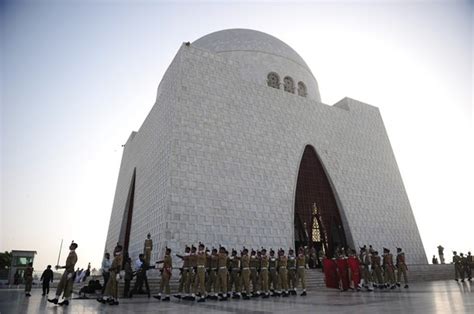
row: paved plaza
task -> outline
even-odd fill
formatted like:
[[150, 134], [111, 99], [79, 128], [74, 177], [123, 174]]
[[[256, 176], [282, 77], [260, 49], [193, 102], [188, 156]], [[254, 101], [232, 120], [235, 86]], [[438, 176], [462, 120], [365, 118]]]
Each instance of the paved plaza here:
[[72, 300], [71, 304], [67, 307], [54, 306], [41, 296], [41, 290], [33, 289], [31, 298], [26, 298], [21, 290], [0, 289], [0, 313], [103, 313], [240, 313], [253, 314], [278, 313], [381, 313], [474, 313], [474, 283], [457, 283], [453, 281], [437, 281], [412, 284], [409, 289], [399, 289], [391, 291], [363, 292], [341, 292], [333, 290], [320, 289], [309, 292], [307, 297], [299, 297], [260, 299], [247, 301], [241, 300], [231, 300], [226, 302], [212, 301], [201, 303], [182, 301], [175, 299], [168, 303], [162, 303], [152, 298], [141, 297], [130, 299], [121, 299], [119, 306], [102, 305], [93, 299], [87, 300]]

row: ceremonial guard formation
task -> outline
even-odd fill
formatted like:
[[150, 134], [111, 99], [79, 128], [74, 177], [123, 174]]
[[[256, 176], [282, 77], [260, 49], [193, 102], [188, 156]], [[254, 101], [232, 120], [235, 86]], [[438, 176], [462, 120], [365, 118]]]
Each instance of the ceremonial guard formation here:
[[453, 258], [452, 262], [454, 266], [455, 270], [455, 280], [458, 281], [464, 282], [466, 277], [467, 277], [468, 282], [472, 280], [472, 270], [474, 267], [473, 257], [469, 251], [466, 257], [462, 252], [458, 256], [456, 251], [453, 251]]
[[325, 256], [323, 259], [323, 268], [325, 276], [325, 283], [328, 288], [334, 288], [343, 291], [351, 290], [355, 291], [359, 291], [363, 288], [368, 291], [373, 291], [374, 288], [383, 289], [389, 288], [394, 289], [401, 286], [401, 278], [403, 275], [404, 283], [404, 288], [408, 288], [407, 266], [405, 260], [405, 255], [401, 248], [397, 248], [396, 264], [394, 264], [394, 258], [388, 248], [383, 248], [383, 256], [379, 256], [378, 252], [369, 245], [369, 249], [365, 246], [360, 248], [360, 253], [357, 257], [356, 251], [352, 249], [343, 250], [343, 248], [336, 250], [336, 257], [330, 258]]

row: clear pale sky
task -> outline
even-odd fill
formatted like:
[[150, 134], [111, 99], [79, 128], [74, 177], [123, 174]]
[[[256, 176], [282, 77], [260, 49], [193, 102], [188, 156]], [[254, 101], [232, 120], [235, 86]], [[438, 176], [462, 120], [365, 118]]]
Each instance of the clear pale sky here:
[[441, 243], [450, 259], [451, 250], [463, 251], [474, 250], [472, 237], [474, 210], [474, 138], [472, 93], [473, 81], [473, 5], [468, 2], [390, 1], [301, 2], [227, 3], [133, 1], [3, 1], [0, 5], [1, 53], [1, 180], [0, 251], [16, 249], [37, 250], [35, 268], [40, 271], [48, 264], [55, 265], [61, 238], [65, 240], [64, 251], [71, 240], [78, 242], [78, 267], [86, 267], [90, 261], [93, 267], [100, 267], [124, 143], [132, 130], [137, 130], [154, 104], [158, 84], [182, 42], [193, 41], [213, 31], [230, 28], [250, 28], [268, 33], [282, 40], [295, 49], [307, 63], [318, 81], [323, 102], [330, 106], [346, 96], [380, 107], [429, 260]]

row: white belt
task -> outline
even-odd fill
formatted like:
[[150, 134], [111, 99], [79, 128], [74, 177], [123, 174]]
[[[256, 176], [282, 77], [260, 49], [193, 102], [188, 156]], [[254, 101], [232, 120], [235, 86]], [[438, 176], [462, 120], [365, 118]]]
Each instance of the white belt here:
[[223, 266], [225, 267], [219, 267], [219, 269], [227, 269], [227, 267]]
[[203, 265], [199, 265], [196, 267], [201, 268], [205, 268], [205, 266]]
[[249, 267], [245, 267], [243, 268], [241, 269], [243, 270], [249, 270]]
[[297, 267], [301, 269], [302, 267], [304, 270], [305, 266], [299, 266]]
[[261, 270], [267, 270], [267, 267], [261, 267]]

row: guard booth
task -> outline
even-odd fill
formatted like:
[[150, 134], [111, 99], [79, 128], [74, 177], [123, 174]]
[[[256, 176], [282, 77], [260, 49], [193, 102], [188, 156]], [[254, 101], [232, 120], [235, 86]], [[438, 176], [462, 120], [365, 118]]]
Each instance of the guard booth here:
[[20, 284], [24, 283], [24, 273], [29, 263], [33, 263], [34, 257], [38, 252], [35, 251], [12, 250], [11, 253], [12, 256], [11, 261], [11, 265], [9, 275], [9, 285], [16, 284]]

